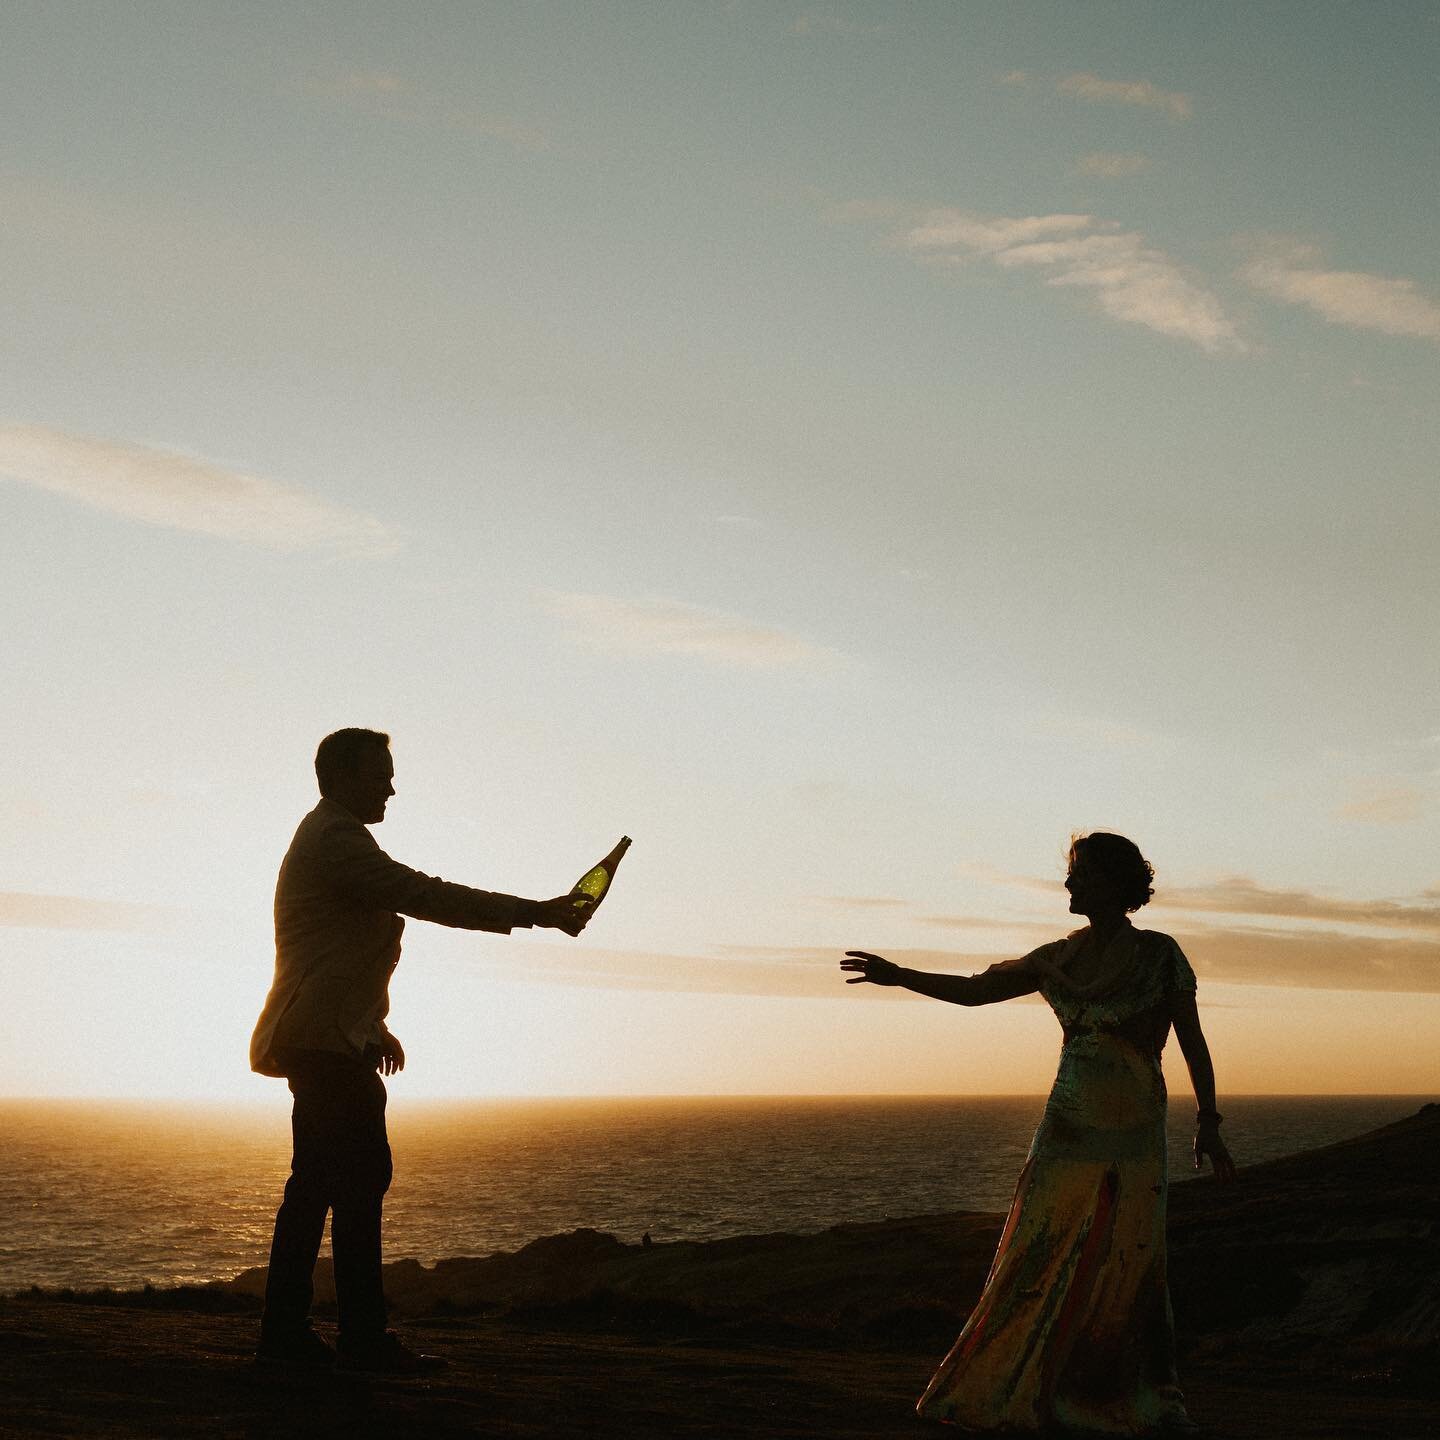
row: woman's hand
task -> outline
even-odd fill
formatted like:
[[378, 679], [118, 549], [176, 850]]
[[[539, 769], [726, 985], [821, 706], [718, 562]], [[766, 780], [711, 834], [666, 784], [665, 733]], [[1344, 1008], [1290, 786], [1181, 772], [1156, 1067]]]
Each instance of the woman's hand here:
[[1237, 1179], [1237, 1169], [1220, 1135], [1217, 1121], [1200, 1121], [1197, 1127], [1194, 1143], [1194, 1169], [1202, 1170], [1204, 1156], [1209, 1156], [1216, 1179], [1221, 1183], [1228, 1183]]
[[840, 965], [842, 971], [854, 972], [854, 977], [846, 980], [846, 984], [869, 983], [885, 986], [896, 986], [902, 984], [903, 971], [901, 967], [877, 955], [859, 951], [850, 951]]

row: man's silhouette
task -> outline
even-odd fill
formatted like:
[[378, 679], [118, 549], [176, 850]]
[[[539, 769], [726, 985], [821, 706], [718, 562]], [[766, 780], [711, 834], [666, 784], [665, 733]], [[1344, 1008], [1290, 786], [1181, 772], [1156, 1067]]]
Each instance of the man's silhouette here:
[[[386, 1089], [380, 1077], [404, 1069], [404, 1050], [386, 1026], [389, 978], [399, 959], [404, 915], [456, 927], [507, 933], [514, 927], [537, 926], [578, 934], [589, 915], [569, 895], [542, 902], [456, 885], [402, 866], [382, 851], [366, 827], [382, 821], [395, 776], [387, 734], [345, 728], [324, 738], [316, 752], [315, 769], [322, 799], [300, 823], [279, 872], [275, 898], [276, 964], [273, 984], [252, 1038], [249, 1063], [257, 1073], [286, 1078], [293, 1097], [293, 1166], [276, 1219], [257, 1359], [269, 1362], [400, 1374], [438, 1367], [442, 1362], [413, 1352], [388, 1331], [381, 1277], [381, 1213], [392, 1170], [385, 1124]], [[339, 1323], [338, 1356], [309, 1326], [312, 1280], [328, 1210], [330, 1214]]]

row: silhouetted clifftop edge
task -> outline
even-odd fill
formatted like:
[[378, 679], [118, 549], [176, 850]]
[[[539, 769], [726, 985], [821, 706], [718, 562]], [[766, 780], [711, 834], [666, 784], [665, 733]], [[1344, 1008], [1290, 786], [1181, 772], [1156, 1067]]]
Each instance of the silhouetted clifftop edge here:
[[[895, 1345], [949, 1343], [983, 1283], [999, 1235], [1000, 1214], [961, 1213], [842, 1225], [808, 1235], [773, 1234], [642, 1247], [593, 1230], [546, 1236], [512, 1252], [440, 1261], [431, 1267], [404, 1260], [386, 1266], [386, 1292], [396, 1313], [407, 1317], [490, 1312], [533, 1323], [675, 1332], [692, 1328], [827, 1335]], [[1208, 1177], [1180, 1180], [1171, 1188], [1171, 1281], [1182, 1345], [1220, 1358], [1263, 1351], [1423, 1358], [1440, 1354], [1440, 1105], [1428, 1104], [1411, 1117], [1353, 1139], [1243, 1169], [1239, 1183], [1223, 1188]], [[264, 1269], [253, 1269], [218, 1288], [255, 1297], [263, 1292]], [[316, 1277], [321, 1302], [334, 1296], [327, 1264]]]

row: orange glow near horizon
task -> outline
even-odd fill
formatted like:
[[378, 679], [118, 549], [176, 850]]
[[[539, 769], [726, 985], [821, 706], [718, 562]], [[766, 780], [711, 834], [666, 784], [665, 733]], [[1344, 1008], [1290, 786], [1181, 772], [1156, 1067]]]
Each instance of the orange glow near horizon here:
[[[693, 993], [514, 982], [428, 954], [406, 961], [394, 982], [391, 1025], [407, 1047], [408, 1068], [389, 1083], [395, 1100], [455, 1097], [573, 1097], [677, 1095], [1044, 1094], [1052, 1082], [1059, 1030], [1045, 1005], [1031, 1000], [973, 1010], [856, 986], [825, 998]], [[114, 956], [115, 937], [108, 937], [103, 969], [92, 954], [66, 963], [54, 959], [41, 982], [35, 970], [11, 978], [12, 1002], [35, 1019], [5, 1056], [0, 1094], [229, 1100], [284, 1098], [284, 1084], [249, 1074], [244, 1055], [262, 989], [253, 973], [169, 972], [173, 990], [161, 1014]], [[1433, 1056], [1440, 1051], [1440, 997], [1201, 983], [1201, 1011], [1222, 1094], [1425, 1094], [1435, 1087]], [[1166, 1074], [1174, 1103], [1188, 1103], [1188, 1077], [1174, 1041], [1166, 1050]], [[91, 1003], [77, 1011], [66, 998], [84, 989]]]

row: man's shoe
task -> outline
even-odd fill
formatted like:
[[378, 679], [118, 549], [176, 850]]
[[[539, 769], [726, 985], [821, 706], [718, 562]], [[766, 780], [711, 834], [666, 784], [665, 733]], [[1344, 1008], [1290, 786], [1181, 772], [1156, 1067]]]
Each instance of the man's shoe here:
[[330, 1345], [308, 1326], [298, 1331], [275, 1333], [262, 1333], [255, 1355], [256, 1362], [261, 1365], [314, 1370], [327, 1370], [332, 1368], [337, 1356]]
[[347, 1344], [342, 1340], [334, 1368], [341, 1373], [367, 1375], [416, 1376], [430, 1374], [448, 1367], [448, 1362], [440, 1357], [419, 1352], [404, 1344], [395, 1332], [387, 1331], [379, 1339], [361, 1344]]
[[1154, 1433], [1161, 1440], [1178, 1440], [1202, 1437], [1205, 1432], [1203, 1427], [1188, 1416], [1183, 1410], [1166, 1416], [1160, 1423]]

